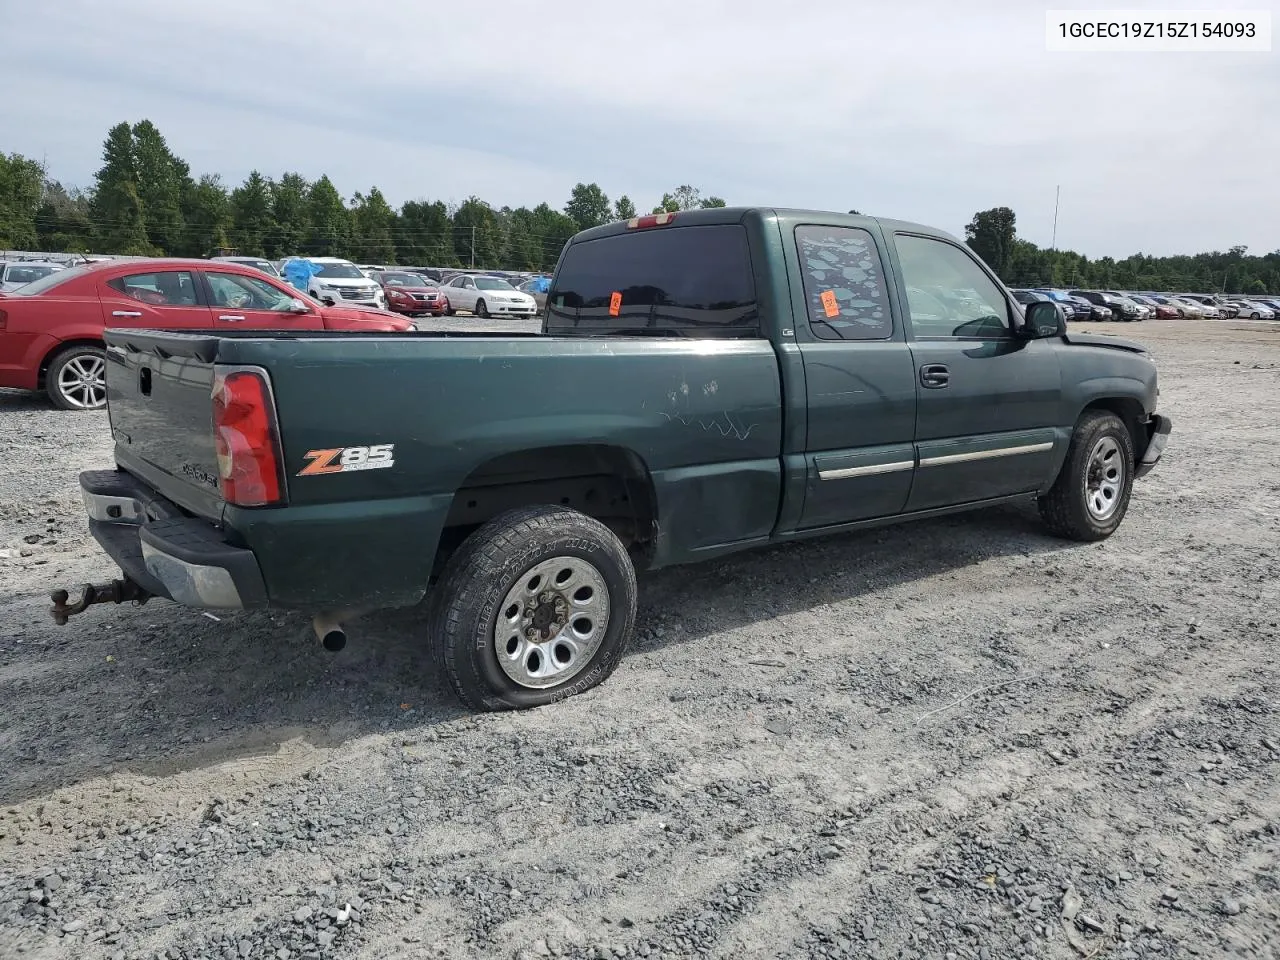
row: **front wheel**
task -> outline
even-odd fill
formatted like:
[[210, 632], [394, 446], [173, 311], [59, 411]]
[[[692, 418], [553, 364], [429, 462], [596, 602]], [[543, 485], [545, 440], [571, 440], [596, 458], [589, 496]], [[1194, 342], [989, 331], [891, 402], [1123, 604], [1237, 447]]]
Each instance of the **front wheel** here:
[[1134, 447], [1128, 429], [1119, 417], [1106, 411], [1090, 411], [1083, 416], [1075, 428], [1065, 460], [1054, 486], [1038, 503], [1042, 519], [1055, 535], [1082, 542], [1102, 541], [1116, 531], [1127, 512], [1133, 481]]
[[105, 354], [101, 348], [88, 345], [68, 348], [55, 356], [49, 366], [46, 376], [46, 389], [53, 403], [62, 410], [97, 410], [106, 407]]
[[486, 319], [490, 316], [484, 299], [477, 300], [477, 303], [474, 312], [477, 317], [482, 319]]
[[453, 690], [464, 704], [478, 710], [522, 709], [553, 703], [583, 692], [603, 682], [619, 664], [635, 625], [637, 592], [635, 572], [625, 547], [613, 532], [593, 518], [566, 508], [542, 506], [516, 509], [497, 516], [470, 536], [450, 561], [431, 601], [430, 632]]

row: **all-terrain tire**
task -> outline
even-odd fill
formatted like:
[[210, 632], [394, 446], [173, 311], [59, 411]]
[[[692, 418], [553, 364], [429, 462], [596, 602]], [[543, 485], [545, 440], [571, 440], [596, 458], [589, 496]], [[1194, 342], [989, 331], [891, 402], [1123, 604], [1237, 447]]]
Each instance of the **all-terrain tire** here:
[[[1040, 515], [1051, 532], [1060, 537], [1082, 542], [1092, 542], [1106, 539], [1118, 528], [1127, 511], [1133, 483], [1135, 459], [1132, 437], [1123, 421], [1113, 413], [1095, 410], [1086, 412], [1077, 423], [1061, 470], [1052, 488], [1039, 502]], [[1115, 491], [1110, 501], [1105, 496], [1104, 487]], [[1091, 509], [1090, 502], [1093, 497], [1101, 498], [1094, 501], [1102, 509]], [[1112, 451], [1112, 456], [1098, 459], [1105, 451]], [[1118, 478], [1108, 472], [1113, 469], [1120, 471]]]
[[[609, 677], [620, 662], [634, 629], [637, 598], [636, 572], [623, 544], [613, 532], [593, 518], [558, 505], [519, 508], [498, 515], [472, 534], [452, 557], [432, 593], [428, 626], [439, 660], [458, 698], [471, 709], [490, 711], [529, 708], [557, 702], [595, 687]], [[499, 662], [499, 641], [495, 631], [517, 584], [542, 564], [565, 558], [588, 565], [607, 592], [607, 622], [598, 646], [561, 682], [535, 689], [514, 680], [509, 671], [517, 668]]]

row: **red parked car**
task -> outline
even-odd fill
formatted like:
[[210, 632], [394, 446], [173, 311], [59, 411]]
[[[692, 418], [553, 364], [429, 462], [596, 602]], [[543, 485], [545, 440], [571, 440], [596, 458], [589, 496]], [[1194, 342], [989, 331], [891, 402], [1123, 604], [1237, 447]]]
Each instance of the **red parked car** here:
[[64, 409], [101, 409], [106, 402], [103, 332], [107, 327], [182, 330], [334, 330], [402, 333], [414, 329], [411, 322], [382, 311], [322, 305], [283, 282], [254, 269], [227, 262], [163, 258], [97, 262], [55, 272], [0, 296], [0, 387], [47, 391], [54, 404]]
[[386, 295], [388, 309], [408, 315], [427, 314], [435, 316], [444, 316], [448, 308], [448, 300], [441, 290], [419, 274], [401, 271], [383, 271], [373, 274], [375, 281], [379, 283]]

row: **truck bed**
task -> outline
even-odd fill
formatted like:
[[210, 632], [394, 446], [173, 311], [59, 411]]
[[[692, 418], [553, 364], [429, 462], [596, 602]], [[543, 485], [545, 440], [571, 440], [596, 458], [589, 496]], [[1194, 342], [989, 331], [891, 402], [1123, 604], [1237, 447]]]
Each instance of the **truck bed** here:
[[[270, 602], [302, 607], [377, 599], [384, 606], [416, 602], [428, 584], [437, 545], [450, 528], [469, 529], [499, 510], [508, 491], [575, 475], [559, 500], [596, 496], [626, 499], [641, 493], [593, 485], [593, 478], [611, 475], [616, 458], [631, 458], [661, 506], [663, 529], [656, 532], [650, 561], [657, 567], [745, 540], [767, 539], [775, 524], [781, 495], [783, 412], [777, 355], [766, 339], [696, 340], [613, 337], [603, 339], [516, 334], [184, 333], [108, 331], [108, 393], [118, 464], [183, 510], [221, 527], [228, 542], [254, 550], [272, 592]], [[215, 367], [258, 366], [268, 374], [280, 427], [287, 492], [285, 507], [247, 508], [225, 504], [219, 496], [209, 400]], [[393, 466], [301, 476], [313, 451], [392, 445]]]

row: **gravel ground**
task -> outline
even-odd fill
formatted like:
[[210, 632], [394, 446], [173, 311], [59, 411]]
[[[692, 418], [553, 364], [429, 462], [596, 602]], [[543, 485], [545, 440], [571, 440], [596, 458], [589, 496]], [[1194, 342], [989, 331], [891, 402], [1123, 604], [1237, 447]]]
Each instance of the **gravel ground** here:
[[78, 469], [110, 465], [105, 416], [58, 413], [36, 398], [0, 392], [0, 956], [79, 958], [502, 957], [918, 957], [922, 958], [1271, 957], [1280, 954], [1280, 692], [1275, 665], [1280, 554], [1280, 327], [1150, 322], [1100, 330], [1148, 340], [1157, 355], [1174, 434], [1163, 464], [1141, 483], [1120, 533], [1101, 545], [1064, 544], [1042, 534], [1031, 510], [1007, 509], [808, 543], [646, 577], [635, 646], [609, 684], [555, 707], [519, 714], [467, 716], [432, 671], [419, 611], [377, 614], [353, 623], [347, 651], [326, 655], [299, 615], [256, 613], [218, 619], [165, 604], [95, 608], [61, 629], [46, 617], [47, 590], [114, 574], [87, 536], [75, 480]]

